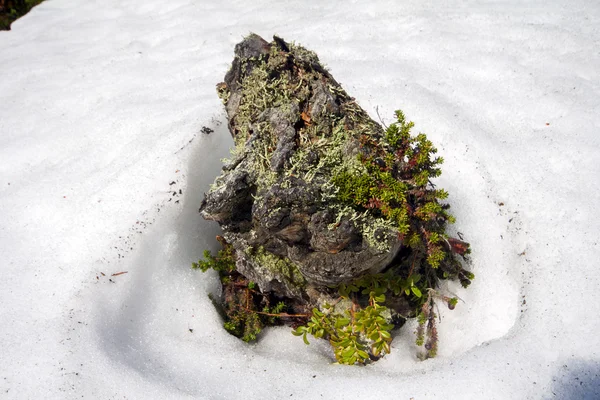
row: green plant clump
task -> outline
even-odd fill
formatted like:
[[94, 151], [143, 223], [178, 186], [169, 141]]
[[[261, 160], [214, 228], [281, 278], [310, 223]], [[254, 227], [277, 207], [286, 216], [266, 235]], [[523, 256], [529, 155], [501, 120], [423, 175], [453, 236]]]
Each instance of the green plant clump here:
[[445, 296], [432, 289], [426, 289], [419, 274], [413, 274], [404, 279], [391, 270], [386, 273], [367, 275], [349, 284], [339, 285], [338, 290], [340, 296], [334, 305], [325, 304], [321, 310], [314, 308], [307, 324], [297, 327], [292, 333], [297, 336], [302, 336], [305, 343], [309, 344], [307, 337], [308, 333], [317, 338], [325, 338], [330, 341], [337, 361], [342, 364], [364, 364], [378, 359], [391, 351], [392, 330], [401, 325], [409, 316], [399, 313], [398, 300], [404, 299], [404, 309], [412, 316], [417, 315], [419, 324], [416, 334], [416, 345], [424, 347], [425, 351], [418, 356], [423, 359], [436, 356], [438, 341], [436, 323], [436, 315], [433, 311], [434, 300], [441, 300], [451, 309], [455, 308], [458, 298]]
[[284, 321], [292, 322], [299, 319], [306, 319], [306, 314], [297, 315], [285, 313], [289, 307], [287, 303], [269, 294], [263, 294], [255, 284], [236, 271], [235, 262], [235, 254], [232, 246], [225, 242], [221, 236], [217, 237], [223, 247], [215, 256], [208, 250], [204, 250], [204, 259], [192, 264], [192, 268], [205, 272], [211, 269], [218, 272], [223, 289], [223, 298], [218, 307], [224, 316], [224, 328], [230, 333], [246, 342], [254, 341], [265, 326], [279, 325]]
[[316, 308], [312, 310], [313, 314], [307, 324], [296, 328], [292, 333], [297, 336], [302, 336], [305, 343], [309, 344], [307, 333], [317, 338], [327, 338], [331, 344], [337, 361], [342, 364], [352, 365], [356, 363], [363, 364], [372, 359], [376, 359], [385, 354], [390, 352], [390, 344], [392, 340], [391, 331], [394, 327], [389, 321], [385, 314], [389, 313], [387, 308], [381, 304], [385, 301], [385, 295], [369, 292], [368, 306], [362, 307], [353, 302], [351, 307], [346, 309], [342, 312], [336, 312], [335, 306], [325, 304], [322, 311]]

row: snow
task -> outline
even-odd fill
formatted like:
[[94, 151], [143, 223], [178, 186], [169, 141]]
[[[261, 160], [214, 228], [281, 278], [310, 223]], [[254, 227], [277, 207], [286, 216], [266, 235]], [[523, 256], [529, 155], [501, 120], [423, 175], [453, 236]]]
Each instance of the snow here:
[[[598, 217], [600, 164], [600, 6], [594, 1], [378, 1], [283, 2], [266, 0], [217, 2], [138, 0], [103, 1], [47, 0], [0, 35], [0, 398], [46, 398], [258, 398], [571, 399], [600, 399], [600, 354]], [[315, 341], [307, 347], [286, 328], [270, 329], [257, 344], [247, 345], [226, 333], [206, 294], [218, 292], [217, 276], [190, 271], [204, 248], [215, 248], [216, 225], [203, 221], [196, 210], [232, 144], [214, 87], [225, 75], [236, 43], [251, 31], [268, 39], [274, 33], [316, 51], [332, 73], [372, 116], [389, 122], [398, 107], [436, 144], [446, 161], [438, 184], [449, 191], [455, 226], [473, 246], [474, 283], [467, 291], [451, 283], [446, 289], [463, 299], [455, 310], [442, 312], [439, 357], [422, 363], [416, 359], [412, 327], [404, 327], [393, 342], [392, 354], [370, 367], [333, 366], [327, 343]], [[201, 132], [204, 125], [216, 131], [208, 135]]]

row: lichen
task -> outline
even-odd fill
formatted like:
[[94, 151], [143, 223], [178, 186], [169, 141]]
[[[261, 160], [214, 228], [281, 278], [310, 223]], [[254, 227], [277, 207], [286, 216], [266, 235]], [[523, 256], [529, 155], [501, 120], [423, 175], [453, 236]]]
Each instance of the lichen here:
[[254, 251], [249, 250], [250, 257], [259, 265], [269, 270], [275, 276], [281, 280], [298, 288], [303, 288], [306, 284], [306, 280], [296, 265], [292, 261], [285, 257], [279, 257], [265, 250], [264, 247], [260, 247]]

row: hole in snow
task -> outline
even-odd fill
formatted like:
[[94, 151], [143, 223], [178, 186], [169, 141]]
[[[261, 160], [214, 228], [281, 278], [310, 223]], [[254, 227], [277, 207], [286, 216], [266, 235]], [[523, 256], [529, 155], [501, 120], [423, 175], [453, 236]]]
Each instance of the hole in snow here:
[[[216, 131], [199, 139], [190, 157], [181, 210], [173, 208], [171, 213], [161, 213], [161, 217], [143, 238], [131, 270], [136, 270], [126, 290], [103, 299], [101, 312], [97, 322], [103, 350], [108, 357], [144, 375], [166, 384], [178, 376], [193, 390], [197, 384], [196, 371], [186, 369], [190, 365], [198, 365], [198, 357], [204, 357], [206, 365], [225, 365], [229, 368], [255, 368], [263, 362], [292, 366], [309, 365], [313, 368], [326, 369], [332, 360], [329, 346], [325, 341], [313, 339], [308, 347], [285, 327], [267, 329], [258, 344], [248, 345], [227, 333], [222, 327], [222, 321], [208, 298], [208, 293], [219, 293], [217, 274], [193, 272], [189, 265], [201, 257], [204, 248], [216, 249], [215, 236], [218, 232], [218, 224], [205, 221], [199, 216], [198, 209], [204, 193], [221, 169], [221, 157], [227, 157], [232, 142], [225, 123], [210, 127]], [[456, 227], [473, 246], [472, 269], [477, 277], [468, 289], [462, 289], [459, 283], [450, 282], [442, 289], [463, 299], [453, 312], [440, 305], [441, 322], [438, 327], [440, 339], [438, 358], [424, 363], [417, 361], [414, 340], [414, 321], [405, 325], [395, 337], [392, 353], [370, 368], [383, 372], [403, 372], [434, 367], [441, 361], [453, 358], [484, 343], [503, 337], [510, 331], [519, 315], [519, 284], [515, 270], [520, 262], [516, 231], [518, 214], [513, 215], [509, 225], [510, 205], [499, 206], [490, 193], [489, 176], [475, 174], [454, 182], [451, 174], [445, 174], [447, 180], [439, 183], [451, 193], [452, 212], [457, 218]], [[344, 368], [343, 373], [354, 374], [353, 368]]]

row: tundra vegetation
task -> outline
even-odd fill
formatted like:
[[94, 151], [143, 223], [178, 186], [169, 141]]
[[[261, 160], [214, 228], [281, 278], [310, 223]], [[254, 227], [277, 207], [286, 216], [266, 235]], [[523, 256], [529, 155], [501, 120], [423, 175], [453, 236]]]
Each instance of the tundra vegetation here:
[[232, 66], [217, 90], [227, 112], [229, 128], [235, 143], [231, 158], [225, 161], [223, 169], [206, 195], [199, 210], [204, 218], [218, 222], [224, 232], [218, 239], [222, 247], [215, 256], [209, 251], [192, 267], [205, 271], [212, 269], [218, 271], [222, 285], [222, 296], [216, 302], [223, 313], [225, 329], [246, 341], [254, 341], [265, 326], [287, 323], [308, 345], [310, 337], [328, 340], [338, 363], [351, 365], [370, 363], [391, 352], [394, 329], [399, 328], [409, 318], [417, 318], [416, 342], [421, 348], [419, 355], [423, 359], [436, 356], [438, 345], [436, 305], [443, 304], [453, 310], [457, 304], [457, 297], [440, 290], [441, 280], [458, 280], [466, 288], [474, 277], [465, 267], [470, 248], [468, 243], [446, 234], [447, 224], [455, 222], [445, 201], [449, 194], [431, 181], [441, 174], [442, 158], [436, 156], [437, 150], [424, 134], [412, 135], [413, 125], [399, 109], [392, 124], [384, 128], [370, 117], [321, 64], [315, 53], [277, 37], [269, 43], [253, 33], [236, 46]]

